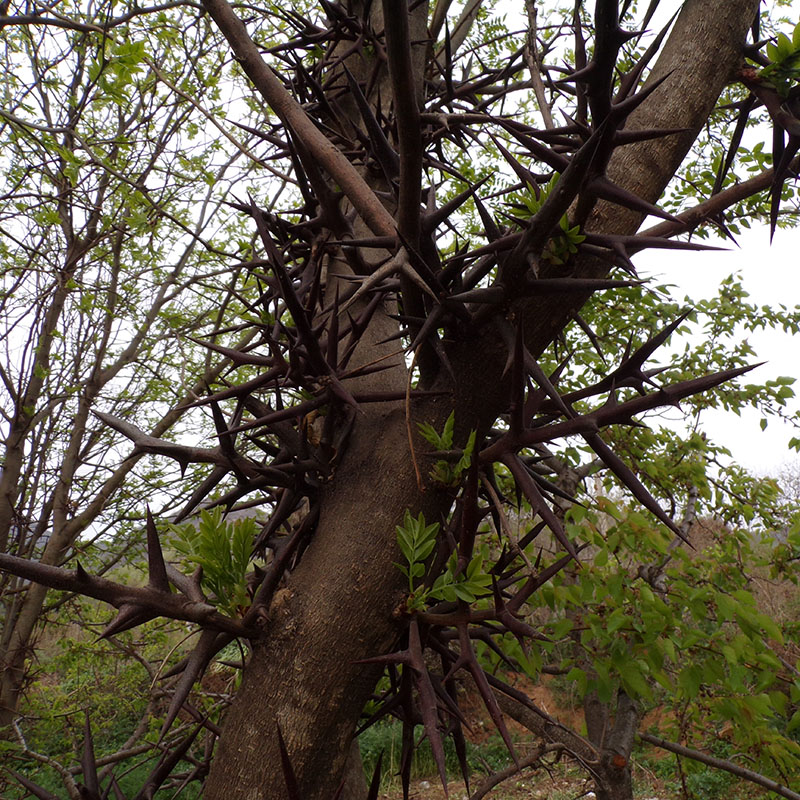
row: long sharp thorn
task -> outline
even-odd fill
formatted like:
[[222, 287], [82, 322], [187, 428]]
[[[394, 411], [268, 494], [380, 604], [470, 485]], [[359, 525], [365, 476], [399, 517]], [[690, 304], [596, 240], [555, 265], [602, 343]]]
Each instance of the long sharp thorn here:
[[161, 591], [170, 592], [170, 587], [160, 541], [154, 520], [148, 504], [146, 511], [146, 528], [148, 563], [148, 584], [153, 588]]
[[501, 237], [501, 232], [492, 216], [483, 204], [477, 194], [474, 194], [474, 201], [484, 227], [485, 236], [489, 242], [493, 242], [497, 240]]
[[147, 622], [154, 618], [155, 614], [146, 611], [134, 604], [124, 604], [120, 606], [118, 614], [105, 628], [98, 638], [105, 639], [115, 634], [129, 630]]
[[235, 437], [231, 435], [230, 431], [220, 408], [216, 401], [212, 401], [210, 405], [217, 435], [220, 443], [220, 451], [226, 456], [230, 458], [235, 458], [237, 454], [234, 448], [234, 443]]
[[378, 800], [378, 795], [380, 787], [380, 783], [382, 766], [383, 751], [381, 751], [378, 756], [375, 768], [373, 773], [366, 800]]
[[606, 465], [623, 483], [639, 502], [652, 513], [667, 527], [681, 539], [688, 544], [690, 543], [686, 536], [664, 511], [658, 503], [647, 490], [635, 474], [605, 443], [597, 434], [586, 434], [584, 438], [598, 456]]
[[39, 800], [60, 800], [57, 796], [49, 792], [31, 781], [23, 775], [13, 770], [9, 770], [10, 774], [25, 788], [35, 797]]
[[789, 170], [791, 162], [800, 147], [800, 136], [790, 134], [785, 147], [783, 150], [779, 163], [775, 166], [774, 172], [772, 192], [772, 199], [770, 211], [771, 239], [774, 234], [777, 223], [783, 186]]
[[594, 193], [598, 197], [646, 215], [653, 215], [672, 222], [679, 223], [681, 222], [673, 215], [639, 197], [633, 193], [612, 182], [604, 176], [600, 176], [593, 179], [587, 186], [587, 190]]
[[490, 135], [490, 137], [514, 171], [521, 182], [531, 188], [537, 187], [537, 182], [534, 175], [517, 159], [502, 144], [494, 135]]
[[487, 709], [510, 754], [515, 766], [519, 767], [518, 757], [509, 733], [504, 721], [496, 698], [489, 684], [485, 673], [478, 663], [465, 626], [459, 626], [459, 640], [461, 647], [461, 657], [466, 659], [467, 665]]
[[204, 729], [204, 725], [200, 722], [178, 746], [167, 751], [162, 757], [146, 779], [140, 792], [135, 796], [133, 800], [151, 800], [178, 763], [183, 759], [199, 732]]
[[339, 324], [339, 285], [337, 282], [335, 293], [333, 310], [332, 308], [328, 330], [328, 337], [326, 359], [331, 370], [336, 371], [338, 364]]
[[85, 711], [84, 734], [84, 738], [83, 749], [81, 759], [81, 767], [85, 788], [94, 796], [99, 797], [100, 791], [93, 741], [88, 711]]
[[573, 544], [567, 536], [560, 521], [553, 512], [522, 461], [515, 454], [508, 454], [502, 458], [503, 463], [510, 469], [518, 487], [530, 503], [532, 507], [547, 524], [553, 534], [571, 557], [577, 560], [578, 554]]
[[445, 40], [444, 44], [445, 50], [445, 68], [444, 72], [445, 84], [447, 92], [447, 99], [454, 97], [454, 90], [452, 76], [453, 65], [452, 56], [452, 47], [451, 36], [447, 20], [445, 18]]
[[369, 103], [364, 96], [359, 85], [346, 65], [342, 65], [350, 87], [351, 93], [364, 123], [373, 148], [373, 154], [388, 180], [394, 180], [399, 174], [399, 156], [391, 146], [384, 132], [373, 113]]
[[302, 800], [296, 776], [293, 768], [291, 762], [283, 735], [279, 725], [276, 725], [278, 738], [282, 769], [287, 791], [288, 800]]
[[425, 732], [430, 743], [441, 781], [445, 796], [448, 797], [447, 776], [444, 751], [440, 732], [438, 726], [438, 719], [436, 697], [423, 656], [417, 620], [413, 618], [409, 627], [409, 652], [411, 656], [419, 698]]
[[159, 734], [159, 741], [163, 739], [180, 711], [194, 684], [203, 674], [214, 655], [231, 641], [233, 637], [210, 630], [204, 630], [201, 634], [195, 647], [188, 657], [182, 673], [175, 687], [170, 704]]

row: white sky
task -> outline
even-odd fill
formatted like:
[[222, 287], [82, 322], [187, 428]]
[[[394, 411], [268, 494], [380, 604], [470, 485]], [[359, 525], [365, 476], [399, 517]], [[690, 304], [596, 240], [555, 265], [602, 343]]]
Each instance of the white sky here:
[[[686, 294], [695, 300], [714, 296], [721, 281], [732, 273], [741, 272], [744, 289], [750, 294], [749, 301], [758, 305], [782, 303], [790, 308], [800, 304], [800, 230], [777, 230], [771, 247], [768, 228], [764, 226], [743, 231], [737, 238], [741, 246], [738, 250], [732, 243], [713, 242], [732, 249], [723, 252], [646, 251], [634, 259], [640, 275], [676, 285], [674, 296], [682, 300]], [[783, 463], [800, 458], [788, 445], [789, 439], [800, 436], [800, 431], [780, 420], [771, 420], [765, 432], [760, 429], [761, 414], [754, 410], [739, 417], [728, 411], [709, 412], [702, 426], [712, 439], [730, 449], [735, 460], [758, 474], [775, 474]], [[799, 379], [793, 388], [800, 395], [800, 341], [781, 330], [766, 330], [746, 335], [757, 354], [754, 361], [768, 361], [747, 376], [747, 382], [760, 383], [779, 376], [790, 376]], [[789, 400], [788, 410], [791, 414], [800, 407], [800, 399]]]

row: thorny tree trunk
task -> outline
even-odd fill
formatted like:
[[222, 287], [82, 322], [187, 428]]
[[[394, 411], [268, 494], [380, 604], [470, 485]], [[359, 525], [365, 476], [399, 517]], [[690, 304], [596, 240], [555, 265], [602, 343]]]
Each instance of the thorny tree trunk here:
[[[410, 455], [404, 407], [400, 404], [358, 411], [348, 450], [330, 484], [325, 488], [320, 523], [311, 546], [271, 609], [269, 621], [245, 671], [242, 687], [228, 714], [204, 795], [209, 800], [253, 800], [286, 796], [277, 739], [277, 725], [281, 725], [304, 798], [329, 799], [337, 785], [359, 713], [372, 691], [379, 669], [354, 662], [388, 651], [398, 634], [392, 617], [402, 598], [402, 576], [396, 568], [395, 528], [407, 508], [437, 519], [442, 501], [433, 490], [420, 493]], [[758, 0], [687, 0], [654, 74], [672, 74], [630, 123], [644, 127], [687, 127], [687, 133], [624, 148], [612, 163], [611, 176], [649, 201], [656, 200], [680, 163], [741, 56], [741, 44], [759, 5]], [[486, 339], [467, 343], [451, 356], [458, 382], [453, 395], [416, 407], [415, 414], [439, 425], [455, 402], [457, 420], [468, 426], [478, 419], [489, 420], [506, 393], [500, 372], [505, 361], [498, 344]], [[529, 351], [538, 355], [562, 326], [575, 305], [537, 304], [534, 300], [514, 311], [525, 316]], [[592, 217], [592, 230], [633, 233], [641, 220], [615, 207], [604, 206]], [[385, 390], [406, 385], [406, 365], [399, 359], [395, 368], [368, 378], [371, 390]], [[375, 343], [396, 324], [384, 313], [366, 339]], [[371, 361], [385, 353], [377, 344], [371, 349], [362, 345], [361, 362]], [[583, 273], [597, 274], [597, 264], [582, 264]], [[618, 717], [630, 722], [629, 715], [618, 710]]]

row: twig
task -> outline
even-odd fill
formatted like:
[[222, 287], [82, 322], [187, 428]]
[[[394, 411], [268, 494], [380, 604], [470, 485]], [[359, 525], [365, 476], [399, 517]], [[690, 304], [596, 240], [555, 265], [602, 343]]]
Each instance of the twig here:
[[524, 54], [531, 76], [531, 81], [544, 124], [547, 129], [553, 129], [555, 126], [549, 106], [547, 102], [540, 70], [536, 43], [537, 23], [537, 12], [534, 0], [524, 0], [529, 24]]
[[708, 755], [699, 751], [661, 738], [647, 733], [639, 733], [639, 738], [655, 746], [673, 753], [699, 762], [730, 773], [750, 782], [754, 783], [791, 800], [800, 800], [800, 794], [767, 777], [727, 760]]
[[548, 752], [564, 749], [560, 744], [543, 744], [538, 747], [530, 754], [520, 760], [518, 765], [512, 764], [506, 768], [488, 776], [477, 788], [471, 796], [469, 800], [481, 800], [497, 785], [520, 772], [524, 769], [533, 766], [540, 760], [542, 756]]
[[29, 748], [22, 732], [19, 726], [18, 720], [13, 720], [12, 726], [19, 742], [21, 748], [24, 755], [54, 769], [59, 774], [70, 797], [70, 800], [81, 800], [81, 795], [77, 785], [71, 774], [65, 767], [55, 760], [49, 757], [34, 751]]

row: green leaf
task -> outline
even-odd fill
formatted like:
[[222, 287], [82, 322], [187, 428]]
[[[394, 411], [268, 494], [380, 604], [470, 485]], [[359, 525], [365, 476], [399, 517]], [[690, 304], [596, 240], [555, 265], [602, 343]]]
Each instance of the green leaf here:
[[616, 609], [607, 620], [606, 629], [609, 634], [613, 634], [630, 622], [630, 618], [624, 613], [622, 609]]
[[766, 54], [770, 61], [775, 62], [780, 61], [780, 54], [777, 46], [771, 42], [766, 45]]
[[455, 411], [452, 410], [445, 423], [441, 439], [442, 449], [450, 449], [453, 443], [454, 427], [454, 421]]
[[438, 450], [445, 449], [439, 436], [435, 429], [430, 424], [422, 422], [424, 423], [418, 423], [418, 429], [421, 436], [433, 447]]
[[793, 732], [800, 729], [800, 710], [796, 710], [791, 717], [787, 726], [787, 732]]
[[566, 680], [576, 682], [580, 693], [585, 695], [588, 683], [588, 678], [585, 671], [577, 667], [572, 667], [565, 677]]
[[476, 601], [476, 597], [469, 589], [466, 583], [457, 583], [452, 586], [458, 599], [459, 599], [468, 603], [472, 603]]
[[779, 33], [777, 39], [777, 52], [780, 60], [783, 61], [793, 54], [795, 49], [791, 40], [783, 33]]
[[620, 677], [623, 685], [627, 693], [633, 697], [641, 697], [647, 699], [652, 699], [652, 689], [642, 672], [639, 662], [632, 658], [628, 658], [620, 671]]

